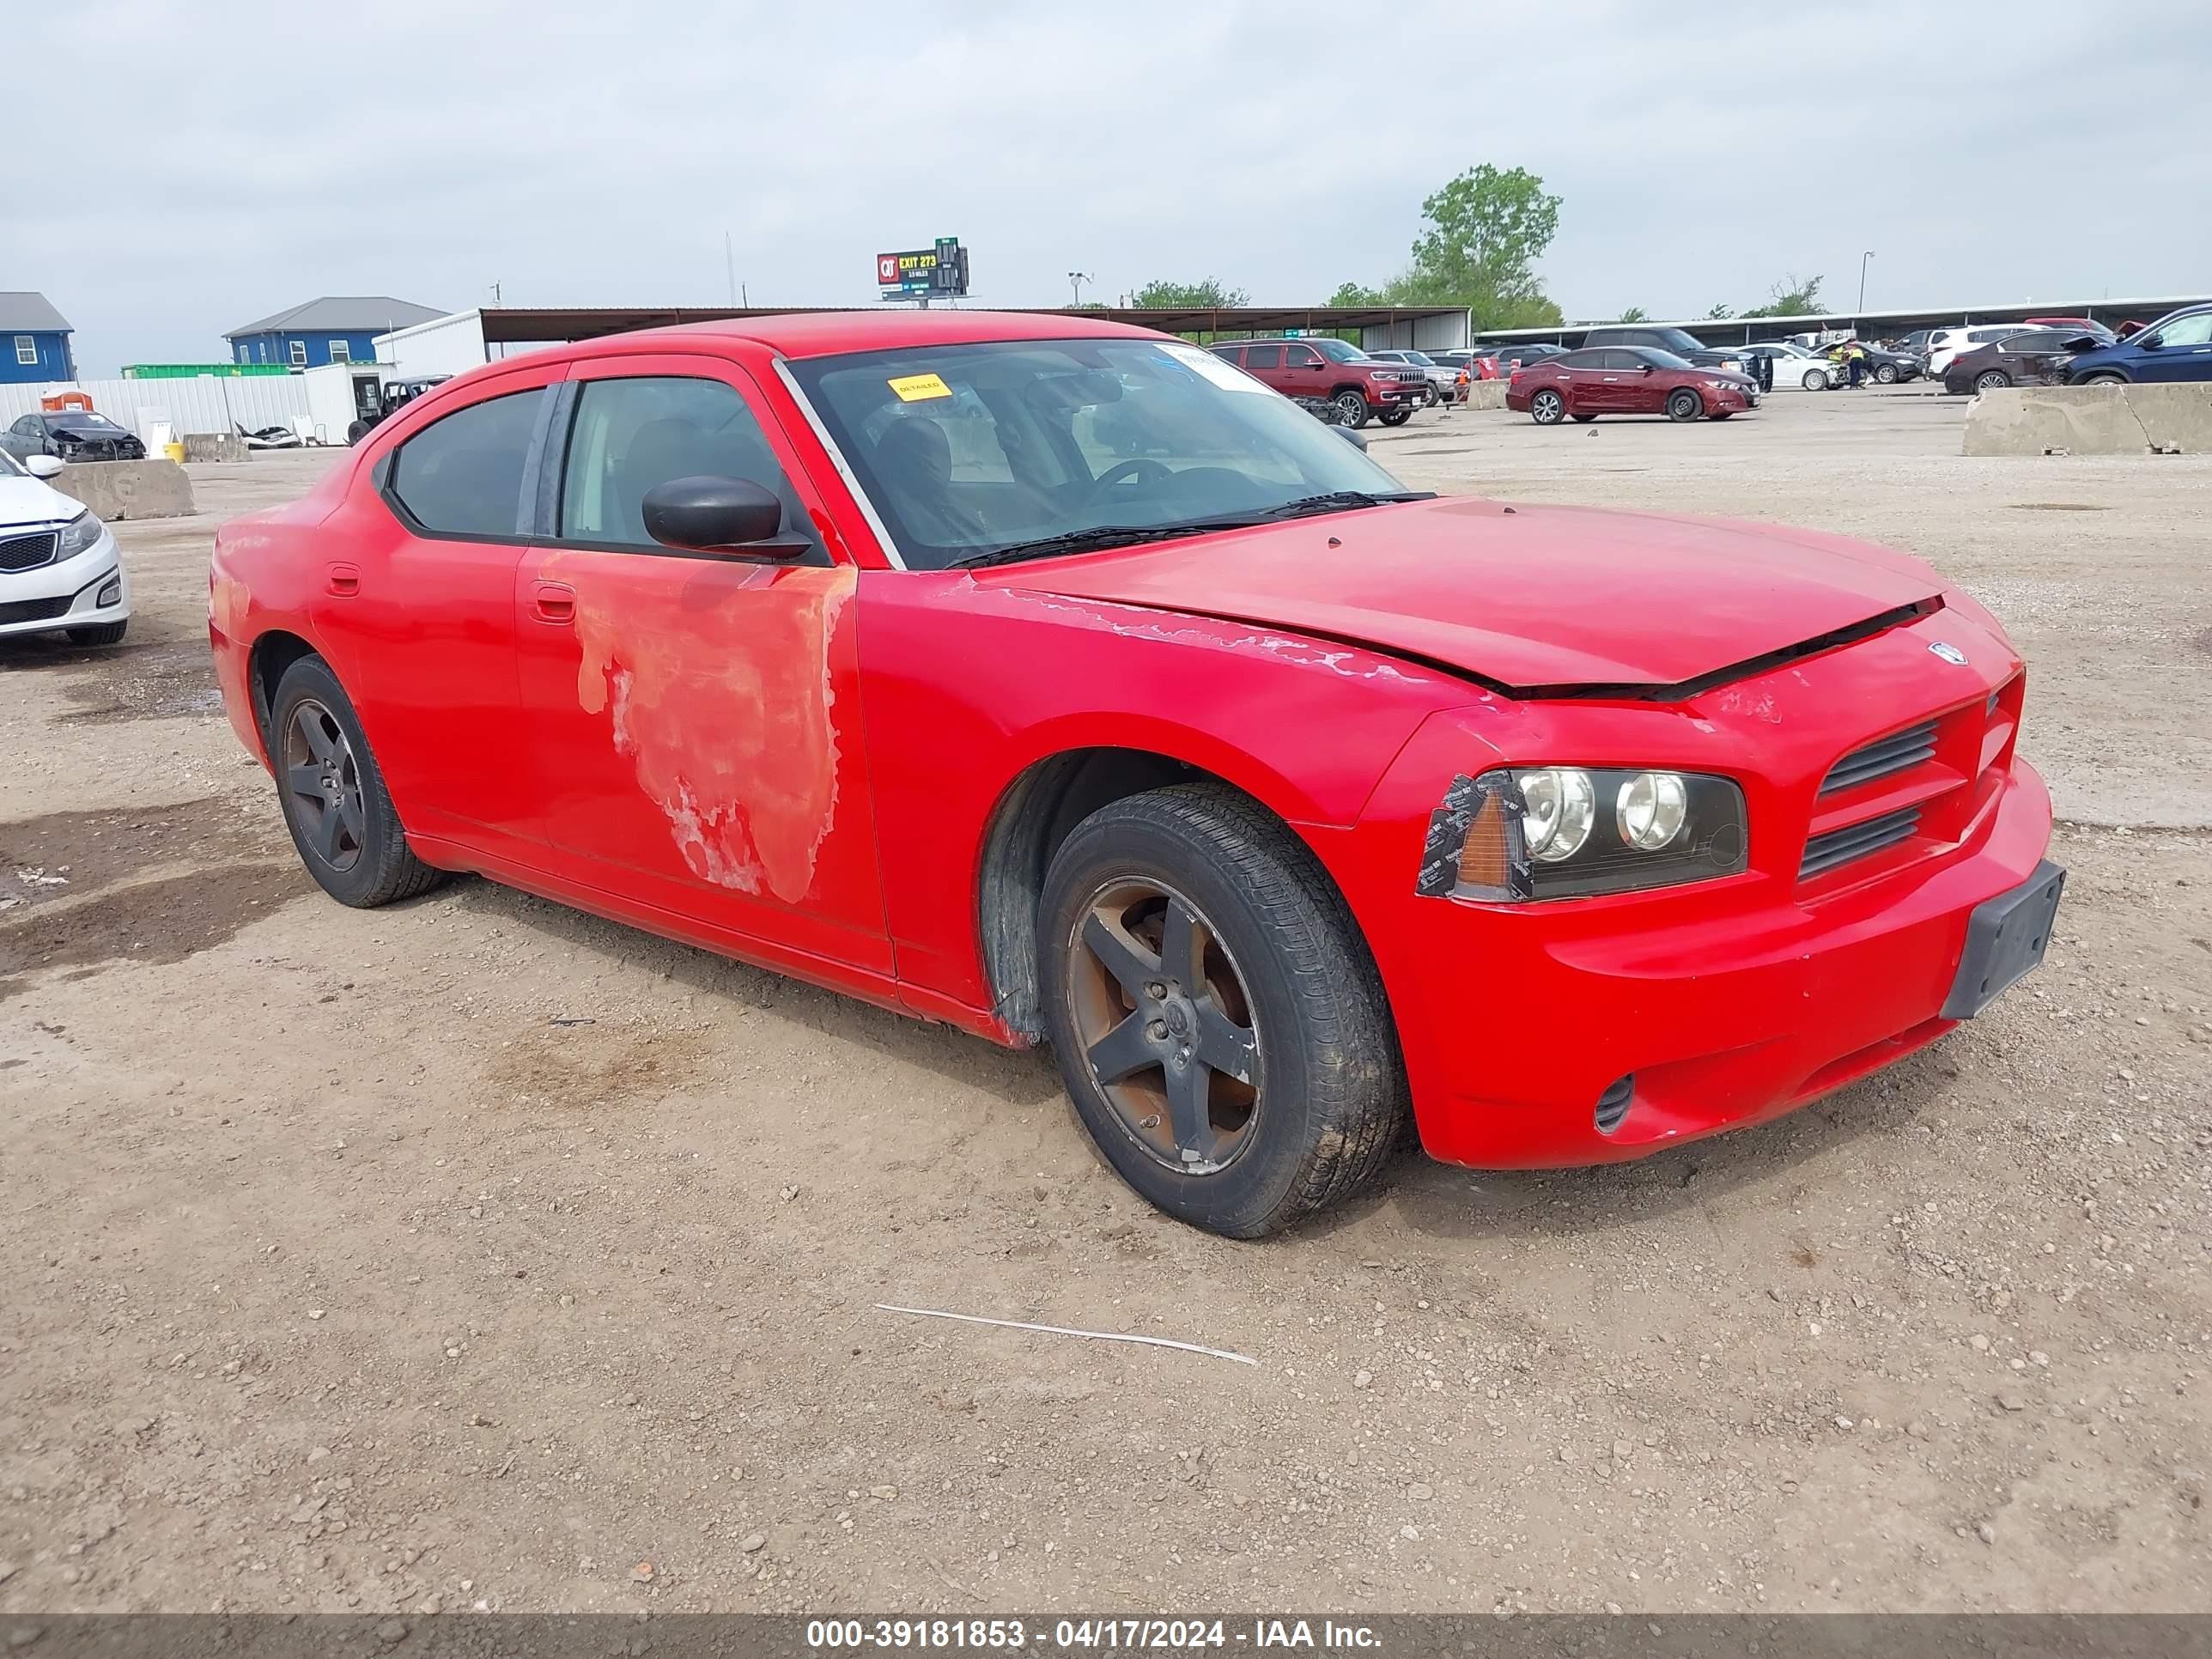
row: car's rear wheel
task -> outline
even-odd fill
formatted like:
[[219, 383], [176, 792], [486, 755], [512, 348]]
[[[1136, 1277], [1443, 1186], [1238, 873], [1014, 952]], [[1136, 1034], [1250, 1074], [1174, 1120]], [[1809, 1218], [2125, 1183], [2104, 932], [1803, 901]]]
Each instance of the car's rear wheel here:
[[1407, 423], [1413, 411], [1410, 409], [1398, 409], [1382, 412], [1377, 418], [1387, 427], [1397, 427]]
[[267, 733], [286, 824], [307, 870], [331, 896], [355, 908], [372, 908], [428, 891], [444, 874], [412, 854], [362, 729], [343, 687], [322, 659], [309, 655], [296, 661], [282, 677], [272, 701]]
[[1677, 422], [1694, 421], [1704, 414], [1703, 403], [1697, 392], [1688, 387], [1678, 387], [1668, 394], [1665, 407], [1668, 418]]
[[1363, 428], [1370, 417], [1371, 408], [1365, 396], [1357, 389], [1346, 388], [1334, 394], [1332, 400], [1342, 413], [1345, 424], [1354, 428]]
[[90, 647], [112, 646], [119, 642], [125, 637], [128, 627], [128, 618], [116, 622], [70, 628], [65, 630], [66, 636], [72, 644], [81, 647]]
[[[1537, 424], [1556, 424], [1564, 418], [1567, 411], [1563, 396], [1555, 389], [1545, 388], [1534, 392], [1530, 403], [1530, 415]], [[1590, 418], [1579, 415], [1577, 418]]]
[[1802, 377], [1802, 384], [1804, 390], [1811, 392], [1825, 391], [1829, 384], [1829, 378], [1826, 371], [1816, 368], [1807, 371]]
[[2008, 387], [2011, 383], [2008, 376], [2004, 371], [1996, 369], [1987, 369], [1978, 374], [1973, 382], [1974, 390], [1979, 392]]
[[1285, 826], [1247, 799], [1221, 786], [1193, 784], [1111, 802], [1076, 826], [1053, 858], [1041, 897], [1038, 946], [1048, 1030], [1078, 1118], [1108, 1163], [1142, 1196], [1176, 1218], [1228, 1237], [1257, 1237], [1347, 1196], [1381, 1170], [1407, 1118], [1407, 1092], [1396, 1037], [1379, 978], [1346, 907], [1309, 852]]
[[1877, 366], [1874, 372], [1874, 379], [1878, 384], [1886, 385], [1894, 384], [1899, 378], [1899, 371], [1894, 365], [1882, 364]]

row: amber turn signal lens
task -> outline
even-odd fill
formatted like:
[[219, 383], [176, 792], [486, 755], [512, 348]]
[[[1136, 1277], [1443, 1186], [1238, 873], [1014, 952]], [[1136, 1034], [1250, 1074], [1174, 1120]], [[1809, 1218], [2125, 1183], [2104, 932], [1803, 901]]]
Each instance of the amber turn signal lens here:
[[1482, 802], [1468, 830], [1458, 860], [1458, 877], [1462, 888], [1502, 892], [1507, 890], [1509, 870], [1507, 822], [1502, 793], [1492, 792]]

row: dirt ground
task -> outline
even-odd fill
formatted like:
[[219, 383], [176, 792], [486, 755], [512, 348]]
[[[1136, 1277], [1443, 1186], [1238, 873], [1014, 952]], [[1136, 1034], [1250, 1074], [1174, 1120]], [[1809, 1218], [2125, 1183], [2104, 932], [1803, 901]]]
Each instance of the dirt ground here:
[[[1725, 427], [1620, 422], [1550, 431], [1502, 412], [1421, 416], [1372, 452], [1419, 486], [1794, 520], [1915, 548], [2006, 615], [2033, 665], [2025, 747], [2052, 775], [2070, 882], [2051, 960], [1984, 1018], [1893, 1071], [1771, 1127], [1599, 1172], [1483, 1176], [1407, 1158], [1373, 1198], [1292, 1237], [1240, 1246], [1158, 1218], [1085, 1150], [1043, 1055], [1010, 1054], [473, 880], [380, 913], [346, 911], [313, 890], [283, 840], [272, 791], [222, 722], [206, 666], [204, 563], [221, 518], [303, 489], [323, 457], [194, 468], [201, 517], [123, 528], [140, 605], [125, 647], [0, 647], [0, 1609], [2212, 1609], [2206, 1152], [2212, 1147], [2212, 459], [1963, 460], [1958, 401], [1903, 392], [1783, 396]], [[1192, 1340], [1258, 1363], [902, 1316], [878, 1302]]]

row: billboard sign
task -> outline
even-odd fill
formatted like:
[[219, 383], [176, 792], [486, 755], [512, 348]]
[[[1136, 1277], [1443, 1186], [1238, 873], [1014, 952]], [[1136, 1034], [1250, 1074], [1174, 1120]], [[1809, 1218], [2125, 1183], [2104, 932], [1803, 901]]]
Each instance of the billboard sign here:
[[875, 258], [879, 298], [890, 300], [921, 300], [962, 297], [968, 294], [968, 253], [956, 238], [941, 238], [930, 248], [880, 253]]

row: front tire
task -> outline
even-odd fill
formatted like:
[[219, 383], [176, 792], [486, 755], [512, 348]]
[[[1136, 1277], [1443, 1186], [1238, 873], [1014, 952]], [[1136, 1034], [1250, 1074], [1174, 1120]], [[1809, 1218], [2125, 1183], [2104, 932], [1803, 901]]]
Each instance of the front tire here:
[[1334, 394], [1332, 400], [1342, 413], [1344, 424], [1355, 429], [1365, 427], [1370, 416], [1371, 407], [1364, 393], [1354, 388], [1346, 388]]
[[1809, 392], [1821, 392], [1826, 390], [1830, 383], [1828, 375], [1824, 370], [1814, 369], [1807, 372], [1802, 377], [1802, 385], [1803, 389]]
[[1680, 422], [1695, 421], [1704, 414], [1704, 405], [1697, 392], [1686, 387], [1678, 387], [1668, 394], [1666, 404], [1666, 414], [1670, 421]]
[[445, 875], [412, 854], [365, 735], [343, 688], [322, 659], [310, 655], [297, 661], [283, 676], [271, 702], [267, 738], [288, 830], [309, 873], [331, 896], [353, 908], [373, 908], [428, 891]]
[[2103, 372], [2087, 375], [2075, 384], [2089, 385], [2128, 385], [2127, 377], [2118, 373]]
[[1886, 386], [1893, 384], [1899, 380], [1899, 371], [1894, 365], [1882, 364], [1875, 369], [1873, 377], [1876, 383]]
[[119, 643], [125, 636], [128, 627], [128, 617], [116, 622], [70, 628], [65, 630], [66, 636], [73, 645], [84, 647], [108, 647]]
[[1407, 1089], [1394, 1026], [1380, 980], [1346, 906], [1309, 851], [1280, 822], [1224, 786], [1190, 784], [1111, 802], [1079, 824], [1052, 858], [1040, 902], [1038, 951], [1048, 1033], [1077, 1116], [1105, 1159], [1139, 1194], [1177, 1219], [1231, 1237], [1256, 1238], [1346, 1198], [1373, 1179], [1388, 1160], [1407, 1115]]
[[[1563, 395], [1554, 389], [1546, 388], [1537, 392], [1531, 397], [1530, 413], [1533, 421], [1539, 425], [1558, 424], [1567, 413]], [[1588, 418], [1578, 415], [1577, 419]]]

